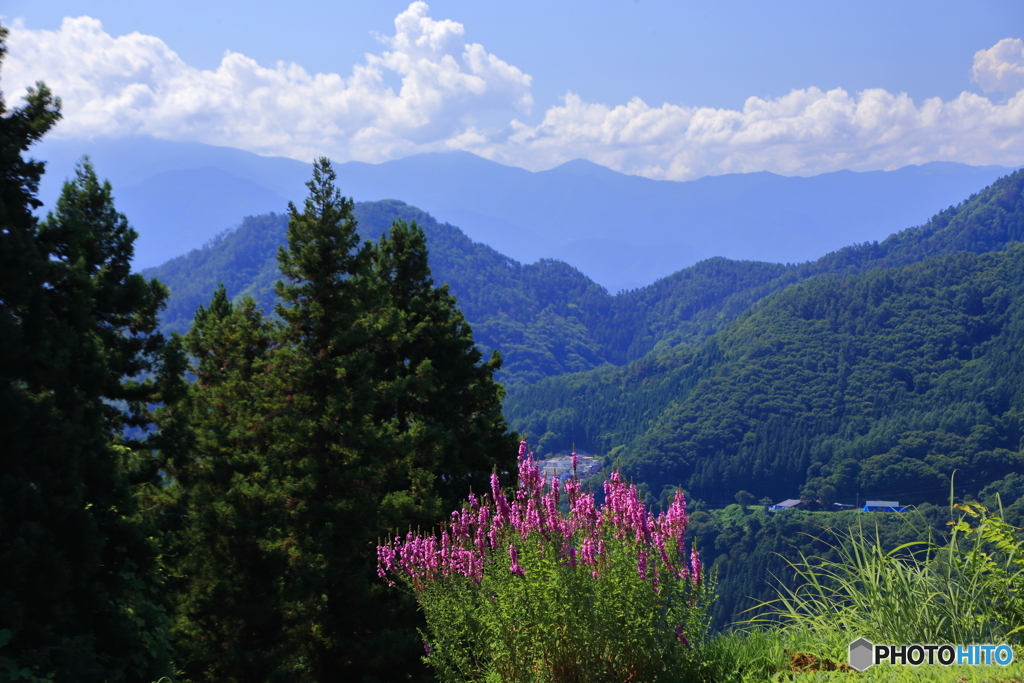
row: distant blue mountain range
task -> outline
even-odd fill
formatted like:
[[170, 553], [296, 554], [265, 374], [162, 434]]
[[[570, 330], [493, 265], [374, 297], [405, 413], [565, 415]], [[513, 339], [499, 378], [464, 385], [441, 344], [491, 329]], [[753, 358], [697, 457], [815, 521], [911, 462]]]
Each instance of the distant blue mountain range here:
[[[349, 162], [335, 165], [341, 191], [359, 201], [401, 199], [461, 228], [468, 236], [524, 263], [551, 257], [573, 265], [612, 292], [639, 287], [711, 256], [796, 264], [854, 243], [879, 240], [898, 230], [924, 223], [933, 213], [976, 192], [1013, 169], [938, 162], [886, 172], [838, 172], [809, 177], [786, 177], [766, 172], [708, 177], [689, 182], [659, 181], [623, 174], [580, 159], [540, 173], [502, 165], [465, 152], [417, 155], [379, 164]], [[312, 166], [292, 159], [260, 156], [236, 149], [139, 137], [88, 140], [47, 139], [31, 151], [34, 157], [49, 161], [40, 196], [49, 208], [81, 155], [89, 154], [99, 175], [112, 181], [117, 205], [141, 234], [136, 249], [136, 267], [153, 267], [202, 245], [214, 236], [239, 224], [245, 216], [284, 211], [288, 200], [301, 203]]]

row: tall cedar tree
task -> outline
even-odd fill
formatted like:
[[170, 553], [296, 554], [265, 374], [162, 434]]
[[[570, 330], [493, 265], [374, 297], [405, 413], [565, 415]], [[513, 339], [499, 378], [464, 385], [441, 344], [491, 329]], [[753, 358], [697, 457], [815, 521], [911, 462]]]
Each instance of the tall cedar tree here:
[[380, 612], [370, 601], [368, 542], [376, 532], [374, 521], [383, 481], [388, 481], [387, 441], [373, 423], [377, 339], [394, 331], [397, 317], [382, 308], [381, 290], [372, 281], [372, 249], [360, 244], [350, 200], [343, 199], [333, 185], [334, 175], [327, 160], [316, 162], [302, 214], [291, 204], [287, 246], [281, 248], [278, 259], [284, 280], [277, 282], [278, 314], [283, 321], [282, 346], [274, 361], [290, 425], [280, 435], [273, 479], [282, 485], [288, 514], [288, 563], [280, 601], [285, 619], [283, 641], [289, 650], [280, 666], [295, 673], [295, 679], [317, 681], [354, 677], [341, 675], [352, 666], [338, 658], [364, 659], [377, 645], [362, 624], [375, 621]]
[[185, 580], [171, 589], [176, 596], [174, 637], [176, 662], [190, 681], [272, 681], [281, 638], [282, 614], [278, 606], [278, 583], [287, 568], [282, 543], [285, 536], [286, 517], [276, 485], [268, 479], [267, 468], [275, 411], [271, 408], [270, 359], [273, 348], [273, 325], [249, 298], [234, 306], [221, 285], [207, 309], [200, 307], [185, 341], [195, 377], [186, 403], [189, 423], [196, 437], [187, 461], [178, 463], [175, 471], [178, 494], [176, 515], [186, 520], [175, 535], [173, 572]]
[[180, 660], [197, 681], [394, 681], [425, 677], [416, 627], [420, 619], [410, 601], [387, 590], [375, 573], [377, 540], [396, 529], [435, 525], [471, 484], [482, 489], [492, 469], [509, 470], [515, 449], [500, 411], [502, 389], [491, 378], [500, 361], [482, 362], [467, 325], [446, 290], [432, 287], [423, 233], [416, 228], [398, 224], [378, 245], [360, 244], [350, 201], [339, 196], [328, 160], [316, 162], [303, 212], [291, 205], [287, 247], [280, 251], [279, 318], [273, 340], [249, 302], [233, 308], [222, 290], [198, 317], [188, 343], [198, 362], [192, 414], [200, 447], [181, 472], [184, 495], [194, 499], [189, 503], [183, 549], [191, 545], [176, 623], [190, 634]]
[[341, 197], [328, 159], [316, 162], [303, 214], [291, 207], [287, 246], [278, 255], [284, 280], [277, 287], [284, 330], [276, 368], [280, 372], [291, 422], [284, 442], [282, 478], [290, 487], [291, 543], [283, 599], [287, 617], [286, 639], [295, 649], [289, 664], [307, 680], [391, 681], [423, 674], [418, 643], [410, 627], [417, 620], [411, 606], [390, 594], [376, 576], [376, 541], [395, 528], [438, 523], [452, 499], [441, 495], [445, 486], [454, 491], [474, 480], [481, 486], [493, 468], [509, 469], [515, 449], [500, 411], [501, 389], [491, 378], [498, 361], [478, 366], [479, 355], [453, 298], [431, 286], [422, 232], [397, 226], [394, 237], [377, 247], [359, 243], [352, 201]]
[[[486, 491], [492, 467], [510, 467], [509, 455], [516, 450], [515, 437], [506, 433], [501, 403], [504, 392], [492, 379], [502, 363], [496, 350], [485, 363], [474, 343], [472, 331], [446, 285], [435, 287], [430, 273], [425, 233], [413, 222], [410, 226], [400, 219], [380, 239], [374, 254], [377, 280], [386, 286], [387, 306], [400, 316], [400, 331], [380, 349], [381, 367], [378, 393], [391, 399], [381, 401], [377, 422], [391, 426], [409, 468], [399, 473], [413, 482], [425, 481], [424, 488], [433, 487], [441, 507], [436, 513], [444, 514], [456, 508], [471, 490]], [[401, 515], [395, 525], [408, 518]]]
[[[54, 212], [41, 225], [31, 213], [43, 164], [23, 161], [22, 154], [59, 118], [59, 103], [41, 83], [28, 94], [26, 106], [9, 113], [0, 109], [0, 415], [0, 634], [7, 643], [0, 655], [5, 661], [63, 681], [154, 680], [169, 672], [167, 625], [153, 582], [155, 554], [137, 513], [131, 477], [152, 478], [158, 465], [151, 457], [144, 431], [154, 424], [148, 406], [175, 396], [161, 396], [154, 381], [129, 380], [164, 366], [174, 370], [180, 358], [155, 330], [158, 311], [167, 294], [160, 284], [129, 273], [134, 232], [113, 206], [109, 184], [100, 184], [88, 163], [79, 167], [75, 181], [66, 184]], [[121, 438], [124, 431], [136, 431], [138, 439]]]

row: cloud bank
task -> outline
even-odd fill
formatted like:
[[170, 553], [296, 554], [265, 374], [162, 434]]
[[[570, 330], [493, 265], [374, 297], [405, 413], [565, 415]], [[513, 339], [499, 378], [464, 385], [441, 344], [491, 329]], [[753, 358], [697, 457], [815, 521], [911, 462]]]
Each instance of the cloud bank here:
[[[370, 55], [346, 77], [333, 73], [311, 75], [295, 63], [279, 63], [270, 69], [239, 53], [227, 52], [215, 72], [187, 66], [161, 39], [136, 33], [115, 38], [104, 32], [100, 21], [88, 17], [66, 18], [58, 31], [34, 31], [15, 24], [8, 40], [9, 56], [3, 72], [4, 89], [9, 95], [41, 78], [64, 102], [64, 119], [55, 134], [72, 137], [123, 134], [144, 134], [237, 147], [260, 153], [310, 159], [323, 153], [337, 158], [376, 161], [417, 152], [423, 148], [452, 149], [473, 141], [472, 114], [487, 109], [530, 110], [530, 77], [475, 44], [462, 44], [463, 25], [429, 18], [427, 4], [417, 1], [395, 19], [396, 34], [382, 40], [389, 49], [378, 55]], [[399, 74], [402, 85], [398, 93], [384, 83], [385, 69]]]
[[[380, 38], [384, 49], [351, 68], [351, 74], [310, 74], [294, 62], [265, 67], [242, 54], [227, 52], [216, 71], [189, 67], [160, 38], [135, 33], [117, 38], [105, 33], [99, 21], [88, 17], [66, 18], [58, 31], [33, 30], [15, 22], [11, 29], [2, 85], [9, 100], [37, 80], [44, 80], [64, 101], [64, 119], [54, 134], [67, 137], [137, 134], [231, 146], [259, 153], [309, 160], [318, 155], [375, 162], [426, 151], [467, 150], [498, 161], [537, 170], [582, 157], [624, 172], [655, 178], [684, 180], [712, 174], [766, 170], [788, 175], [808, 175], [842, 169], [869, 170], [942, 160], [977, 164], [1024, 165], [1024, 41], [1008, 38], [974, 55], [973, 77], [985, 93], [1004, 93], [1002, 102], [965, 91], [951, 102], [932, 97], [918, 104], [905, 94], [876, 89], [852, 93], [841, 90], [800, 89], [775, 99], [749, 98], [741, 111], [669, 104], [653, 107], [638, 98], [615, 106], [585, 101], [570, 91], [533, 126], [516, 119], [532, 107], [531, 77], [478, 44], [464, 42], [465, 28], [455, 21], [431, 19], [427, 4], [416, 1], [395, 18], [395, 35]], [[476, 124], [480, 116], [506, 114], [509, 124], [497, 130]], [[402, 81], [397, 92], [384, 82], [393, 73]]]
[[980, 50], [974, 54], [973, 80], [979, 84], [984, 92], [992, 92], [1015, 93], [1024, 88], [1024, 40], [1007, 38], [986, 50]]

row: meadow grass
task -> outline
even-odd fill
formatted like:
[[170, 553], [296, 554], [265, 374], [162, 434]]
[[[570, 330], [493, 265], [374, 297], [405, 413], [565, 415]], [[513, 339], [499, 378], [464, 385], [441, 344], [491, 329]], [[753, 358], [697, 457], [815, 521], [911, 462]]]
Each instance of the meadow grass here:
[[[971, 683], [1024, 682], [1024, 662], [1020, 658], [1022, 651], [1016, 647], [1014, 662], [1008, 666], [944, 666], [936, 665], [906, 666], [882, 664], [874, 666], [863, 672], [856, 672], [841, 666], [847, 663], [849, 642], [856, 638], [840, 632], [824, 633], [791, 628], [758, 629], [725, 633], [711, 642], [704, 650], [704, 680], [725, 683], [754, 683], [784, 681], [800, 681], [811, 683], [822, 681], [842, 681], [864, 683], [901, 682], [912, 683]], [[837, 670], [822, 670], [836, 666]]]
[[[885, 551], [877, 534], [860, 527], [837, 535], [837, 562], [805, 557], [791, 565], [798, 579], [796, 588], [780, 587], [777, 598], [759, 606], [761, 615], [712, 640], [701, 652], [703, 680], [744, 683], [756, 681], [952, 681], [958, 683], [1024, 681], [1024, 650], [1017, 646], [1024, 627], [1024, 555], [1018, 531], [977, 503], [951, 506], [960, 516], [950, 522], [950, 532], [945, 543], [935, 543], [925, 524], [917, 526], [919, 540]], [[859, 673], [846, 666], [849, 643], [860, 637], [884, 644], [942, 643], [959, 644], [1014, 644], [1015, 660], [1008, 666], [877, 665]], [[908, 525], [924, 521], [906, 517]]]

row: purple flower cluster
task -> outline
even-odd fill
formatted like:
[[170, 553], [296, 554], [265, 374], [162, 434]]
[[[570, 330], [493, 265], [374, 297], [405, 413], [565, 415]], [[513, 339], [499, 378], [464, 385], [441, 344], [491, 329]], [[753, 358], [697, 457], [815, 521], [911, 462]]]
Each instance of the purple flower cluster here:
[[[592, 494], [582, 491], [576, 473], [562, 483], [555, 476], [546, 482], [524, 440], [519, 449], [519, 485], [510, 500], [501, 489], [496, 474], [491, 477], [491, 495], [478, 499], [471, 494], [462, 509], [454, 512], [437, 536], [409, 533], [378, 547], [378, 575], [393, 586], [392, 577], [404, 577], [419, 592], [440, 578], [459, 575], [479, 581], [487, 567], [496, 564], [507, 551], [511, 573], [522, 577], [526, 571], [520, 563], [519, 550], [535, 540], [541, 553], [554, 553], [563, 566], [586, 568], [597, 579], [607, 558], [609, 543], [631, 547], [637, 554], [637, 570], [642, 580], [651, 580], [656, 589], [660, 578], [670, 575], [700, 585], [702, 578], [702, 562], [694, 549], [686, 556], [683, 539], [688, 523], [684, 497], [679, 490], [668, 509], [656, 517], [645, 508], [634, 485], [626, 483], [617, 471], [604, 483], [605, 505], [598, 507]], [[568, 515], [559, 511], [562, 494], [568, 499]]]

